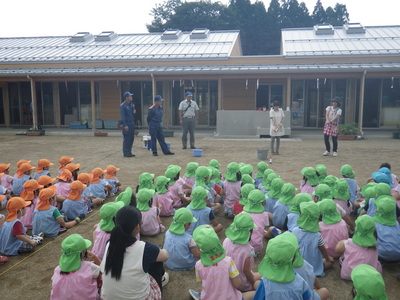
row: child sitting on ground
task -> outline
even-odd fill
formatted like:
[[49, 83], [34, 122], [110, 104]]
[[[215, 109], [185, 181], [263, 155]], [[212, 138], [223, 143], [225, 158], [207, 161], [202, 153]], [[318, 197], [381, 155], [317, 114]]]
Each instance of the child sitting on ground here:
[[4, 173], [2, 174], [4, 175], [0, 176], [0, 185], [4, 187], [6, 189], [11, 191], [12, 189], [12, 181], [15, 178], [8, 174], [10, 173], [9, 168], [11, 164], [0, 164], [0, 173]]
[[[6, 263], [8, 261], [8, 257], [0, 255], [0, 265]], [[0, 214], [0, 228], [1, 228], [5, 221], [6, 217], [2, 214]], [[0, 195], [0, 203], [5, 197], [4, 195]]]
[[155, 181], [155, 184], [156, 192], [153, 197], [153, 206], [159, 207], [160, 209], [160, 216], [166, 217], [174, 214], [173, 201], [170, 192], [168, 191], [169, 183], [168, 185], [169, 180], [167, 177], [163, 176], [158, 176]]
[[225, 180], [223, 183], [225, 193], [224, 206], [224, 211], [227, 216], [232, 219], [234, 218], [234, 213], [233, 209], [235, 202], [240, 199], [241, 177], [240, 168], [239, 164], [235, 162], [232, 162], [227, 165], [227, 171], [225, 175]]
[[300, 182], [300, 187], [299, 189], [300, 193], [309, 193], [311, 196], [314, 191], [316, 187], [319, 183], [318, 175], [315, 169], [311, 167], [306, 167], [301, 170], [301, 174], [303, 175], [303, 179]]
[[351, 165], [346, 164], [341, 167], [340, 172], [344, 179], [348, 182], [349, 188], [348, 190], [350, 194], [350, 200], [349, 200], [353, 206], [356, 199], [359, 198], [358, 193], [360, 189], [357, 182], [354, 178], [355, 177], [355, 173], [353, 170]]
[[215, 190], [212, 189], [209, 182], [211, 177], [212, 172], [211, 168], [201, 166], [196, 169], [196, 178], [195, 183], [192, 188], [192, 192], [196, 187], [201, 187], [205, 189], [207, 193], [206, 205], [211, 208], [214, 214], [217, 214], [221, 208], [221, 204], [216, 202], [219, 198], [216, 198], [216, 194]]
[[234, 208], [234, 214], [237, 215], [243, 211], [243, 209], [247, 202], [249, 193], [253, 190], [255, 189], [254, 186], [254, 184], [244, 184], [241, 188], [241, 195], [240, 200], [235, 203]]
[[149, 173], [145, 172], [139, 175], [139, 184], [136, 188], [136, 193], [142, 189], [143, 188], [151, 189], [153, 190], [155, 189], [154, 182], [153, 183], [155, 174], [151, 174]]
[[67, 196], [67, 199], [63, 202], [63, 206], [62, 211], [69, 220], [75, 220], [78, 216], [82, 221], [86, 216], [88, 211], [85, 205], [83, 197], [82, 192], [86, 186], [79, 181], [73, 181], [70, 186], [70, 191]]
[[386, 294], [385, 289], [385, 283], [383, 279], [381, 274], [375, 269], [368, 265], [362, 264], [353, 269], [351, 275], [351, 279], [353, 282], [353, 294], [354, 300], [373, 299], [378, 299], [385, 300], [389, 299]]
[[185, 189], [191, 189], [191, 186], [187, 185], [180, 176], [180, 173], [181, 167], [180, 167], [176, 165], [170, 165], [165, 172], [165, 177], [169, 178], [169, 189], [168, 189], [173, 200], [173, 206], [175, 209], [179, 208], [183, 206], [187, 206], [190, 202], [190, 200], [186, 197], [185, 196]]
[[104, 200], [100, 198], [94, 198], [91, 191], [90, 186], [91, 178], [92, 178], [91, 174], [87, 173], [80, 173], [77, 178], [78, 182], [79, 181], [86, 186], [82, 193], [84, 200], [85, 205], [88, 209], [88, 213], [92, 211], [93, 206], [102, 204]]
[[294, 198], [293, 203], [290, 208], [290, 212], [287, 217], [286, 224], [283, 229], [286, 230], [290, 230], [288, 231], [293, 232], [294, 228], [298, 227], [297, 221], [300, 215], [300, 204], [304, 202], [312, 202], [312, 197], [310, 194], [306, 193], [298, 193]]
[[104, 175], [107, 171], [100, 168], [96, 168], [92, 170], [92, 177], [90, 187], [91, 192], [94, 198], [99, 198], [104, 200], [110, 195], [111, 195], [112, 190], [112, 186], [104, 179]]
[[165, 235], [164, 249], [168, 251], [169, 257], [166, 263], [167, 267], [172, 270], [194, 270], [196, 262], [200, 257], [200, 253], [198, 248], [192, 237], [192, 235], [187, 232], [191, 224], [197, 221], [193, 216], [190, 210], [186, 208], [181, 208], [176, 211], [169, 229]]
[[275, 204], [273, 208], [273, 221], [274, 227], [276, 227], [282, 230], [284, 229], [285, 220], [290, 212], [290, 207], [293, 203], [295, 195], [295, 194], [297, 190], [294, 185], [290, 183], [287, 183], [282, 186], [279, 199], [278, 200]]
[[71, 163], [71, 162], [75, 159], [68, 156], [61, 156], [59, 160], [59, 165], [60, 163], [59, 168], [58, 175], [61, 174], [67, 164]]
[[247, 212], [242, 212], [235, 216], [233, 223], [226, 229], [225, 233], [227, 237], [223, 242], [223, 246], [226, 251], [226, 254], [232, 258], [239, 272], [239, 276], [242, 283], [238, 289], [243, 292], [254, 290], [253, 286], [256, 281], [261, 279], [261, 275], [258, 273], [253, 273], [254, 259], [255, 255], [254, 248], [249, 243], [253, 229], [257, 227], [254, 223], [253, 218]]
[[186, 172], [184, 173], [183, 180], [189, 185], [193, 186], [195, 183], [196, 177], [195, 172], [199, 165], [197, 162], [189, 162], [186, 167]]
[[121, 184], [117, 177], [116, 176], [117, 171], [121, 170], [112, 165], [110, 165], [106, 167], [106, 172], [105, 179], [112, 187], [112, 194], [110, 195], [113, 195], [119, 192], [119, 187], [120, 189]]
[[261, 183], [263, 179], [265, 170], [266, 170], [270, 167], [269, 166], [266, 162], [262, 161], [260, 161], [257, 165], [257, 173], [254, 178], [255, 182], [254, 183], [255, 188], [258, 188]]
[[[345, 211], [346, 212], [346, 216], [350, 216], [350, 215], [353, 210], [357, 211], [358, 207], [354, 207], [354, 209], [353, 209], [353, 205], [350, 201], [350, 196], [348, 182], [344, 179], [338, 179], [335, 183], [334, 187], [332, 191], [332, 196], [335, 203], [340, 205]], [[355, 200], [354, 205], [355, 206], [356, 205], [356, 201]]]
[[37, 180], [42, 176], [46, 175], [51, 177], [49, 170], [50, 166], [54, 165], [49, 160], [45, 159], [40, 159], [38, 163], [38, 167], [37, 167], [33, 176], [33, 179]]
[[27, 181], [31, 179], [31, 176], [32, 170], [36, 168], [32, 166], [28, 163], [25, 163], [21, 164], [16, 173], [16, 175], [12, 183], [12, 191], [14, 195], [15, 196], [19, 196], [23, 189], [23, 184]]
[[79, 173], [80, 168], [80, 164], [79, 163], [77, 164], [70, 163], [65, 166], [64, 170], [68, 170], [72, 173], [72, 177], [71, 181], [73, 181], [77, 180]]
[[65, 169], [56, 177], [58, 179], [58, 183], [54, 184], [57, 188], [57, 192], [58, 198], [61, 202], [58, 202], [57, 205], [61, 205], [59, 207], [60, 209], [62, 202], [66, 199], [67, 196], [70, 191], [70, 186], [72, 178], [72, 174], [69, 170]]
[[146, 188], [142, 188], [137, 194], [137, 207], [142, 215], [142, 223], [140, 229], [140, 234], [146, 236], [153, 236], [157, 235], [161, 232], [165, 232], [165, 228], [163, 225], [159, 216], [159, 208], [152, 206], [152, 198], [156, 191]]
[[52, 287], [50, 299], [52, 300], [71, 299], [81, 299], [94, 300], [99, 299], [99, 293], [98, 288], [101, 277], [100, 268], [99, 266], [101, 262], [93, 253], [87, 250], [92, 245], [91, 241], [85, 239], [78, 234], [73, 234], [64, 239], [61, 245], [62, 250], [62, 254], [59, 261], [59, 265], [55, 269], [52, 278]]
[[37, 181], [33, 179], [31, 179], [24, 183], [23, 188], [25, 189], [21, 192], [20, 196], [26, 201], [30, 201], [31, 203], [30, 205], [25, 208], [25, 214], [20, 218], [26, 230], [28, 230], [32, 229], [32, 219], [37, 203], [39, 200], [38, 196], [40, 191], [43, 187], [44, 186], [39, 185]]

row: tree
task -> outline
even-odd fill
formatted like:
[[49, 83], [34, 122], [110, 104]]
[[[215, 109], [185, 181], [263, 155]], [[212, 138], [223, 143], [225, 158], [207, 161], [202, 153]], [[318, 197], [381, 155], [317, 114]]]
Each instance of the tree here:
[[282, 9], [278, 1], [279, 0], [271, 0], [267, 13], [267, 24], [268, 30], [267, 34], [268, 38], [268, 42], [265, 50], [265, 54], [272, 55], [280, 54], [281, 33], [282, 23]]
[[300, 5], [297, 0], [284, 0], [282, 7], [282, 13], [283, 17], [282, 20], [282, 28], [289, 28], [308, 27], [311, 22], [311, 18], [308, 10], [304, 3]]
[[314, 10], [312, 16], [312, 20], [314, 25], [318, 24], [322, 24], [326, 22], [327, 18], [326, 17], [326, 12], [320, 0], [318, 0], [314, 8]]
[[149, 32], [162, 32], [166, 30], [165, 25], [171, 17], [175, 12], [175, 9], [182, 4], [181, 0], [166, 0], [168, 1], [164, 1], [162, 5], [156, 4], [156, 7], [152, 9], [150, 15], [152, 15], [154, 18], [150, 25], [148, 24], [146, 25]]

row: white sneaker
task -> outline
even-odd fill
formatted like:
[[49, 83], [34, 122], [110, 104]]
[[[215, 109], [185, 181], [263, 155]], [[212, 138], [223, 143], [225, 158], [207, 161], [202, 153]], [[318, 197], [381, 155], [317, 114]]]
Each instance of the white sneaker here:
[[192, 289], [190, 289], [189, 292], [192, 298], [196, 300], [200, 300], [200, 295], [199, 293]]
[[329, 156], [330, 154], [330, 152], [326, 151], [323, 153], [323, 156]]
[[333, 157], [337, 157], [338, 156], [337, 152], [333, 152]]
[[168, 284], [169, 280], [169, 274], [166, 272], [165, 272], [162, 278], [161, 282], [163, 287], [167, 284]]

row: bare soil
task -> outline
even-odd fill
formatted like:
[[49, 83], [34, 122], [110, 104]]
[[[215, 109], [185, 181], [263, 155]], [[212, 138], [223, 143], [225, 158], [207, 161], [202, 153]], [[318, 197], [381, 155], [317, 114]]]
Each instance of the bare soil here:
[[[21, 159], [28, 159], [35, 165], [40, 158], [46, 158], [55, 164], [50, 170], [54, 176], [57, 172], [58, 160], [60, 156], [67, 155], [75, 158], [74, 162], [81, 164], [81, 172], [89, 172], [96, 167], [105, 168], [109, 163], [121, 168], [117, 175], [121, 182], [123, 188], [130, 186], [135, 189], [138, 182], [138, 176], [143, 172], [150, 172], [158, 176], [163, 174], [168, 165], [175, 164], [182, 166], [182, 175], [188, 162], [196, 161], [201, 165], [207, 165], [210, 160], [214, 158], [220, 161], [224, 173], [228, 163], [232, 161], [249, 163], [255, 167], [258, 162], [257, 148], [269, 148], [269, 139], [239, 138], [224, 139], [205, 134], [197, 137], [196, 145], [203, 150], [203, 157], [194, 157], [190, 149], [182, 150], [179, 135], [167, 139], [176, 155], [153, 157], [148, 149], [143, 149], [140, 137], [136, 138], [134, 151], [136, 158], [123, 158], [121, 148], [122, 138], [118, 136], [99, 137], [76, 135], [48, 135], [49, 129], [46, 136], [33, 137], [7, 134], [1, 136], [2, 155], [0, 163], [12, 163], [11, 171], [14, 175], [16, 162]], [[384, 138], [376, 134], [369, 139], [352, 141], [339, 141], [339, 157], [323, 157], [324, 145], [321, 133], [304, 133], [298, 132], [289, 139], [282, 139], [280, 155], [273, 157], [273, 163], [270, 167], [274, 169], [285, 182], [291, 182], [297, 187], [302, 176], [300, 172], [303, 167], [324, 163], [328, 169], [328, 174], [339, 176], [340, 167], [346, 163], [351, 164], [356, 172], [356, 177], [361, 187], [372, 174], [382, 162], [392, 163], [392, 172], [400, 176], [399, 140], [390, 139], [388, 134]], [[11, 257], [7, 263], [0, 266], [0, 283], [1, 299], [48, 299], [51, 291], [51, 279], [54, 269], [57, 265], [61, 252], [60, 244], [64, 238], [73, 233], [78, 233], [92, 240], [92, 228], [99, 220], [98, 207], [80, 224], [55, 238], [46, 238], [43, 244], [37, 247], [33, 253]], [[193, 271], [169, 271], [171, 281], [164, 289], [164, 299], [191, 299], [188, 292], [191, 287], [200, 291], [200, 285], [196, 283]], [[320, 279], [321, 285], [328, 288], [332, 295], [331, 299], [351, 299], [350, 295], [352, 284], [339, 278], [339, 264], [336, 260], [333, 269], [327, 271], [326, 276]], [[389, 299], [398, 299], [398, 282], [395, 275], [400, 272], [399, 263], [386, 264], [382, 265]], [[155, 237], [142, 239], [162, 247], [164, 234]], [[226, 229], [231, 221], [221, 214], [216, 216]], [[172, 218], [162, 218], [164, 225], [168, 228]], [[255, 269], [263, 256], [257, 255]], [[225, 238], [224, 231], [219, 234], [221, 241]], [[4, 209], [0, 213], [6, 214]]]

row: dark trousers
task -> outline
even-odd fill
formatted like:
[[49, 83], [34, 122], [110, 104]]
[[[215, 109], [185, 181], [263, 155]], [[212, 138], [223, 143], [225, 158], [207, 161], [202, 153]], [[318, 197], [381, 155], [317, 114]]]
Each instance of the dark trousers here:
[[159, 124], [150, 124], [149, 130], [151, 137], [151, 145], [152, 151], [153, 153], [157, 153], [157, 139], [159, 143], [163, 153], [165, 154], [170, 152], [165, 141], [164, 135], [163, 134], [163, 130], [161, 124], [157, 123]]
[[187, 145], [187, 135], [189, 132], [190, 138], [190, 145], [193, 149], [195, 146], [195, 139], [194, 132], [196, 123], [196, 119], [194, 118], [185, 118], [184, 116], [182, 124], [183, 133], [182, 131], [182, 143], [183, 147], [186, 147]]
[[122, 128], [123, 138], [123, 155], [126, 156], [131, 156], [132, 154], [132, 148], [134, 140], [135, 130], [135, 126], [134, 122], [129, 122], [128, 124], [127, 122], [128, 129], [126, 132], [125, 128]]
[[159, 262], [156, 262], [149, 265], [148, 274], [149, 274], [155, 279], [159, 286], [162, 293], [162, 278], [165, 272], [164, 268], [163, 263]]
[[[329, 137], [331, 136], [327, 135], [324, 135], [324, 139], [326, 148], [326, 151], [330, 152], [330, 146]], [[337, 141], [337, 137], [332, 136], [333, 148], [333, 152], [337, 152], [337, 148], [338, 144]]]

